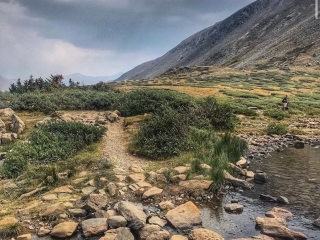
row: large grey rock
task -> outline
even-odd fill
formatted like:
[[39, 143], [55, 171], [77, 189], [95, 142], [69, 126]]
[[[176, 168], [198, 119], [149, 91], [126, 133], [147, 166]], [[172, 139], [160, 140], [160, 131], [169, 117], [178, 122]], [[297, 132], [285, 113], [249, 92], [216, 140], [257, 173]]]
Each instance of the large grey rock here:
[[24, 123], [17, 115], [13, 114], [11, 118], [12, 122], [11, 126], [10, 127], [10, 128], [13, 133], [21, 134], [24, 130], [25, 128], [25, 124]]
[[109, 218], [108, 217], [108, 222], [109, 226], [113, 228], [124, 227], [128, 224], [127, 223], [126, 219], [122, 216], [113, 216]]
[[81, 223], [83, 234], [86, 237], [95, 236], [93, 235], [98, 235], [105, 232], [108, 228], [107, 218], [93, 218], [91, 219], [85, 220]]
[[86, 210], [82, 209], [68, 209], [68, 213], [69, 212], [71, 216], [76, 217], [85, 217], [86, 215]]
[[268, 177], [266, 173], [265, 172], [257, 171], [254, 176], [254, 180], [260, 182], [266, 182], [268, 181]]
[[83, 202], [81, 208], [84, 209], [88, 210], [92, 212], [95, 212], [101, 209], [104, 209], [106, 206], [108, 202], [108, 198], [106, 195], [102, 194], [90, 194], [87, 199]]
[[110, 183], [109, 182], [107, 186], [108, 190], [108, 191], [111, 196], [115, 196], [117, 193], [117, 187], [115, 183], [111, 182]]
[[246, 189], [251, 189], [255, 186], [254, 185], [244, 180], [233, 177], [232, 175], [226, 172], [225, 173], [225, 180], [231, 183], [232, 185], [236, 187], [240, 187]]
[[243, 211], [243, 207], [244, 209], [243, 205], [241, 205], [237, 203], [231, 203], [233, 204], [229, 204], [224, 207], [225, 211], [231, 213], [242, 213]]
[[161, 229], [161, 227], [157, 225], [149, 225], [149, 224], [147, 225], [141, 229], [140, 228], [139, 234], [140, 240], [169, 240], [170, 238], [170, 233], [167, 231], [163, 229]]
[[128, 224], [127, 226], [133, 229], [134, 230], [138, 230], [144, 227], [146, 223], [146, 219], [147, 217], [145, 213], [144, 213], [142, 209], [132, 204], [127, 202], [121, 201], [118, 205], [118, 212], [127, 220]]
[[277, 198], [277, 202], [284, 204], [289, 204], [289, 200], [285, 197], [284, 196], [280, 196]]

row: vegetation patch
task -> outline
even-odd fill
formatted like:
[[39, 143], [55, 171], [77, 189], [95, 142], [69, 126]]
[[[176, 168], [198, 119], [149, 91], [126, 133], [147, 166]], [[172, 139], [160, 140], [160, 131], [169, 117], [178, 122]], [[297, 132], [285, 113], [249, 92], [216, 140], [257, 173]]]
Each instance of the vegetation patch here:
[[288, 131], [287, 126], [287, 125], [280, 123], [272, 123], [268, 124], [268, 125], [266, 129], [266, 132], [268, 135], [273, 134], [279, 135], [283, 135], [287, 134]]
[[[25, 170], [28, 164], [35, 165], [45, 165], [53, 163], [59, 160], [64, 160], [75, 155], [81, 149], [90, 144], [99, 140], [105, 132], [105, 128], [99, 128], [81, 123], [77, 122], [49, 122], [41, 125], [38, 129], [31, 132], [26, 142], [22, 142], [16, 143], [6, 156], [6, 160], [1, 170], [1, 175], [7, 177], [15, 177]], [[46, 170], [50, 171], [53, 174], [55, 170], [53, 166], [52, 168]]]

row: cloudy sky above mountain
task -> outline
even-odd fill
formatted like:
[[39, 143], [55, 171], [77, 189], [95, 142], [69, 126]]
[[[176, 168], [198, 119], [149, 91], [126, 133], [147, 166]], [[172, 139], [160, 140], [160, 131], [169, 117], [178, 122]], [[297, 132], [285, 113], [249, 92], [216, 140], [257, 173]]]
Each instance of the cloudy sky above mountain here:
[[127, 71], [141, 63], [160, 56], [191, 35], [222, 20], [241, 8], [254, 1], [251, 0], [123, 0], [0, 0], [0, 74], [8, 78], [27, 78], [31, 73], [36, 77], [59, 73], [65, 75], [77, 72], [92, 76], [105, 76]]

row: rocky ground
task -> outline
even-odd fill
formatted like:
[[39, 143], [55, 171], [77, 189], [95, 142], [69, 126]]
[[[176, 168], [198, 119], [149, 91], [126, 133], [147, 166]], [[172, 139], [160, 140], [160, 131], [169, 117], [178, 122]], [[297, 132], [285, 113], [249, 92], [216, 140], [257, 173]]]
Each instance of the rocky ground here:
[[[69, 112], [60, 116], [62, 121], [82, 121], [89, 124], [98, 125], [106, 125], [109, 129], [104, 137], [101, 158], [94, 167], [80, 172], [73, 178], [66, 180], [67, 184], [52, 189], [41, 185], [23, 194], [9, 195], [14, 197], [0, 199], [1, 208], [0, 213], [0, 239], [31, 239], [34, 234], [40, 237], [49, 235], [55, 238], [66, 238], [77, 233], [86, 238], [99, 236], [99, 240], [121, 240], [138, 239], [142, 240], [217, 239], [223, 239], [219, 234], [207, 229], [201, 228], [202, 221], [198, 207], [205, 203], [213, 200], [214, 196], [209, 190], [212, 182], [199, 175], [187, 180], [190, 166], [179, 166], [172, 169], [164, 167], [151, 171], [146, 171], [148, 162], [129, 153], [126, 146], [130, 137], [123, 127], [123, 119], [118, 116], [119, 112], [105, 112]], [[250, 179], [257, 181], [267, 181], [268, 177], [265, 173], [258, 171], [254, 173], [247, 170], [248, 158], [264, 158], [269, 152], [282, 149], [286, 146], [293, 145], [300, 147], [305, 143], [313, 143], [320, 140], [315, 136], [264, 136], [253, 134], [241, 134], [249, 143], [249, 151], [246, 157], [241, 159], [237, 164], [231, 166], [244, 177], [236, 178], [226, 173], [227, 184], [225, 190], [233, 188], [241, 191], [252, 188], [254, 184]], [[271, 240], [276, 239], [308, 239], [304, 234], [290, 230], [287, 226], [286, 219], [293, 215], [284, 209], [275, 208], [266, 214], [266, 218], [257, 218], [256, 222], [261, 231], [261, 235], [249, 239]], [[7, 193], [17, 193], [24, 185], [24, 178], [20, 176], [17, 180], [0, 180], [0, 191]], [[225, 211], [231, 214], [243, 212], [243, 206], [237, 203], [232, 203], [225, 206]], [[101, 163], [114, 165], [109, 169], [100, 169]], [[273, 201], [286, 203], [286, 198], [280, 196]], [[207, 164], [201, 164], [204, 171], [211, 169]], [[149, 206], [143, 208], [136, 202], [141, 202]], [[179, 235], [171, 234], [170, 228], [174, 229]], [[319, 227], [320, 218], [313, 223]], [[269, 196], [261, 196], [269, 200]], [[63, 172], [59, 176], [64, 177]]]

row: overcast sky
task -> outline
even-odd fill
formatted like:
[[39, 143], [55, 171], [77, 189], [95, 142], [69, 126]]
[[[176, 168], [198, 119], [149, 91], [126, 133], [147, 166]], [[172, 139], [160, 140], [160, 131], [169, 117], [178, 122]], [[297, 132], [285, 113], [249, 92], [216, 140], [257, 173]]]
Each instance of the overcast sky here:
[[105, 76], [127, 71], [141, 63], [153, 59], [162, 55], [191, 35], [222, 20], [241, 8], [254, 1], [252, 0], [0, 0], [0, 75], [15, 79], [20, 78], [25, 79], [30, 75], [46, 77], [52, 74], [60, 74], [67, 75], [73, 73], [80, 73], [91, 76]]

